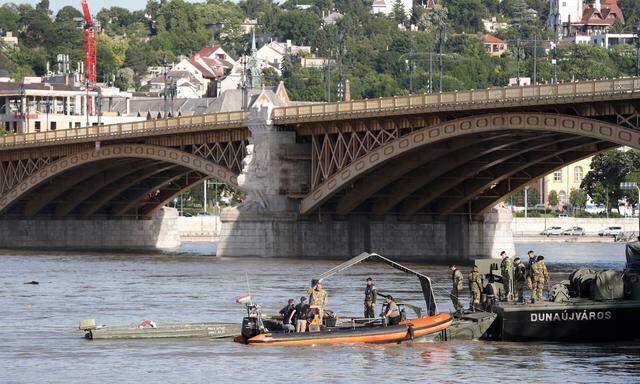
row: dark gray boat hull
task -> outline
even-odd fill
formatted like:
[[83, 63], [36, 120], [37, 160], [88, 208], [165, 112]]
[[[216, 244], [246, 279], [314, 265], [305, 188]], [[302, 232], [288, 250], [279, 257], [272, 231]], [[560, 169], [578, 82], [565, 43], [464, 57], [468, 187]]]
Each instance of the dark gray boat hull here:
[[611, 341], [634, 340], [640, 339], [640, 328], [637, 323], [640, 318], [640, 301], [621, 300], [617, 301], [597, 301], [582, 299], [577, 299], [567, 303], [513, 304], [499, 302], [492, 305], [489, 309], [499, 315], [490, 332], [499, 340], [510, 341], [550, 340], [575, 341]]

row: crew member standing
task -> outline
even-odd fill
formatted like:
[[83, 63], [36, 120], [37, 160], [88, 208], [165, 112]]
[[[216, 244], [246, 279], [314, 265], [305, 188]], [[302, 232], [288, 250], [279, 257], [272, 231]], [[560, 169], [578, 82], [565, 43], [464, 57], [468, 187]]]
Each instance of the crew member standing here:
[[450, 295], [453, 304], [455, 309], [455, 315], [461, 315], [462, 309], [463, 307], [459, 299], [459, 295], [463, 288], [463, 280], [464, 278], [462, 272], [454, 265], [450, 265], [450, 269], [452, 272], [452, 289]]
[[514, 258], [514, 295], [516, 299], [519, 303], [524, 303], [524, 288], [525, 282], [527, 278], [527, 268], [524, 264], [520, 258]]
[[535, 295], [532, 299], [534, 303], [543, 301], [542, 294], [544, 287], [548, 280], [548, 271], [544, 262], [544, 256], [538, 256], [535, 263], [532, 268], [533, 270], [533, 283]]
[[526, 267], [526, 280], [527, 284], [530, 294], [531, 298], [531, 302], [533, 302], [534, 297], [533, 282], [533, 271], [532, 267], [536, 260], [536, 258], [535, 254], [533, 250], [531, 250], [527, 253], [529, 258], [528, 263]]
[[364, 318], [375, 318], [375, 308], [376, 302], [377, 290], [373, 281], [371, 277], [368, 277], [366, 283], [364, 303]]
[[309, 305], [306, 302], [307, 298], [304, 296], [300, 297], [300, 303], [296, 307], [296, 332], [305, 332], [307, 327], [307, 322], [309, 309]]
[[324, 314], [324, 309], [328, 301], [328, 293], [324, 290], [320, 281], [314, 279], [311, 283], [311, 287], [306, 290], [310, 297], [309, 302], [310, 306], [316, 306], [318, 310], [318, 314], [321, 322]]
[[469, 288], [471, 293], [471, 297], [470, 310], [474, 312], [479, 309], [480, 300], [482, 289], [482, 282], [478, 267], [474, 265], [474, 266], [468, 277]]
[[510, 301], [512, 297], [511, 286], [512, 263], [511, 260], [505, 251], [501, 251], [500, 255], [502, 259], [501, 266], [501, 274], [504, 292], [504, 298], [506, 301]]

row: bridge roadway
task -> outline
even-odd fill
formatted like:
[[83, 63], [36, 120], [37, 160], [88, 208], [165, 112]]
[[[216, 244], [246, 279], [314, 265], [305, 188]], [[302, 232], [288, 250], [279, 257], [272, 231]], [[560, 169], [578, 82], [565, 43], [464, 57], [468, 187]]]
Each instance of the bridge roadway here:
[[[126, 219], [148, 219], [176, 195], [211, 176], [243, 190], [246, 186], [237, 184], [249, 143], [255, 144], [255, 162], [271, 163], [245, 168], [249, 180], [253, 169], [268, 170], [268, 176], [277, 181], [277, 194], [288, 202], [271, 206], [293, 208], [303, 220], [330, 215], [337, 217], [364, 215], [383, 218], [390, 215], [410, 217], [477, 216], [490, 211], [493, 206], [532, 180], [572, 162], [619, 145], [640, 148], [640, 78], [618, 79], [405, 96], [335, 103], [304, 104], [272, 109], [262, 123], [252, 122], [251, 112], [235, 112], [5, 136], [0, 138], [0, 213], [7, 219], [117, 218]], [[285, 141], [270, 148], [268, 156], [259, 150], [257, 131], [271, 132]]]

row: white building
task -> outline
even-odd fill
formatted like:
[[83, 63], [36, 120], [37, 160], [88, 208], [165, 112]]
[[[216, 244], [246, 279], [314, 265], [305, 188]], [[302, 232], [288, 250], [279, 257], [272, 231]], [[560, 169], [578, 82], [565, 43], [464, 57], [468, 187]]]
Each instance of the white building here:
[[492, 19], [482, 19], [483, 27], [484, 25], [484, 30], [489, 33], [494, 33], [501, 30], [508, 28], [509, 24], [506, 22], [500, 22], [496, 19], [498, 18], [494, 16], [490, 18]]
[[590, 36], [591, 40], [593, 44], [601, 46], [607, 49], [616, 45], [622, 44], [635, 45], [636, 35], [627, 33], [628, 34], [623, 34], [605, 33], [607, 34], [602, 34]]
[[[130, 102], [131, 94], [121, 92], [108, 88], [99, 92], [86, 90], [69, 83], [59, 83], [37, 82], [31, 83], [1, 82], [0, 87], [0, 123], [3, 129], [10, 133], [21, 133], [40, 132], [83, 127], [89, 125], [124, 123], [143, 119], [135, 116], [129, 116], [126, 112]], [[113, 113], [110, 108], [115, 97], [124, 101], [125, 114]]]
[[[577, 22], [581, 20], [583, 15], [583, 0], [550, 0], [549, 16], [547, 22], [547, 26], [552, 30], [556, 25], [558, 28], [558, 33], [562, 34], [562, 24], [566, 23]], [[595, 0], [595, 8], [600, 9], [600, 0]], [[556, 21], [556, 15], [558, 15], [558, 21]]]

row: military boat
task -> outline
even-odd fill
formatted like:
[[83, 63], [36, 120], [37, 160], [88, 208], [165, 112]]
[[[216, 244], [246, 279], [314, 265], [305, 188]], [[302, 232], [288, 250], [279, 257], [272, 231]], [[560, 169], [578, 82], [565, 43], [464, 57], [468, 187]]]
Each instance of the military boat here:
[[487, 333], [488, 338], [507, 341], [532, 341], [536, 340], [557, 341], [621, 341], [640, 340], [640, 329], [637, 325], [640, 318], [640, 244], [636, 243], [638, 252], [630, 252], [627, 246], [627, 265], [623, 272], [611, 270], [601, 271], [583, 268], [572, 272], [568, 279], [551, 287], [546, 301], [537, 304], [499, 301], [503, 289], [499, 269], [500, 260], [475, 260], [483, 276], [483, 305], [485, 310], [496, 314], [497, 318]]
[[[433, 334], [438, 334], [451, 326], [454, 318], [448, 313], [438, 313], [430, 279], [426, 276], [410, 269], [375, 253], [363, 253], [358, 256], [333, 268], [314, 279], [320, 282], [359, 263], [366, 261], [376, 261], [384, 263], [391, 267], [417, 277], [420, 283], [426, 307], [426, 315], [422, 316], [422, 309], [405, 303], [398, 301], [402, 318], [398, 325], [388, 325], [383, 318], [351, 318], [338, 321], [335, 316], [325, 316], [323, 324], [318, 332], [285, 333], [282, 328], [282, 324], [272, 320], [266, 322], [261, 314], [259, 306], [252, 302], [245, 303], [247, 308], [247, 316], [243, 319], [242, 334], [236, 341], [253, 345], [303, 346], [322, 344], [360, 343], [382, 343], [412, 341]], [[406, 315], [405, 307], [411, 308], [416, 312], [417, 318], [409, 319]]]

